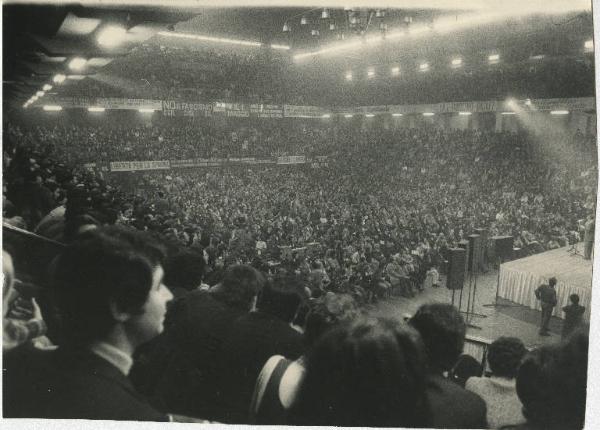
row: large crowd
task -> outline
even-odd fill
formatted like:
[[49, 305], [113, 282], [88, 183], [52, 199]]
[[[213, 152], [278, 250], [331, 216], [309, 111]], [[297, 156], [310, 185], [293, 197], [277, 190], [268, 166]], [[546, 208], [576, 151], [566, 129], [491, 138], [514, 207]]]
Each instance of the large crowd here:
[[[52, 268], [55, 309], [45, 314], [57, 351], [37, 356], [13, 345], [28, 339], [22, 334], [10, 346], [17, 351], [7, 358], [5, 415], [105, 419], [189, 420], [192, 417], [230, 423], [290, 424], [485, 428], [514, 425], [521, 429], [581, 429], [584, 404], [587, 337], [579, 331], [563, 344], [526, 353], [520, 341], [500, 339], [497, 363], [490, 357], [491, 372], [500, 378], [494, 391], [485, 381], [466, 385], [470, 392], [441, 376], [453, 372], [463, 346], [466, 324], [454, 308], [445, 305], [424, 306], [407, 324], [361, 317], [361, 304], [396, 293], [408, 296], [439, 282], [449, 250], [480, 226], [490, 235], [512, 235], [515, 246], [528, 254], [578, 242], [583, 221], [593, 212], [597, 176], [591, 139], [581, 135], [547, 135], [543, 139], [517, 132], [300, 125], [212, 130], [210, 127], [85, 128], [72, 125], [27, 130], [11, 124], [5, 124], [3, 221], [69, 244]], [[327, 155], [327, 163], [312, 165], [183, 169], [158, 172], [98, 173], [79, 165], [100, 155], [106, 162], [126, 159], [175, 159], [229, 153], [237, 148], [249, 155], [306, 154]], [[149, 404], [136, 395], [116, 391], [96, 378], [112, 371], [112, 378], [128, 375], [138, 391], [150, 398]], [[504, 409], [491, 406], [505, 385], [511, 389]], [[120, 376], [98, 361], [99, 356], [115, 366]], [[10, 302], [10, 283], [4, 283], [3, 298]], [[42, 318], [36, 304], [31, 315], [33, 322]]]

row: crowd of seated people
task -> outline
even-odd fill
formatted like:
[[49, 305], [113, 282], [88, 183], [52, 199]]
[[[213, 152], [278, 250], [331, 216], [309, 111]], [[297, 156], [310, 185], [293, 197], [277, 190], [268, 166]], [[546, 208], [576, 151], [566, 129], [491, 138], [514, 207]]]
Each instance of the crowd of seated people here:
[[[573, 162], [550, 163], [535, 153], [540, 149], [525, 135], [471, 131], [447, 131], [420, 129], [396, 130], [337, 128], [334, 133], [325, 129], [298, 127], [287, 135], [293, 143], [283, 144], [283, 152], [294, 154], [301, 136], [321, 136], [324, 143], [319, 152], [328, 155], [328, 167], [315, 169], [309, 166], [233, 167], [206, 171], [189, 169], [152, 173], [130, 173], [104, 178], [80, 167], [71, 168], [66, 156], [112, 136], [103, 147], [112, 153], [121, 151], [118, 139], [144, 133], [168, 136], [175, 129], [142, 128], [120, 134], [109, 129], [41, 128], [31, 131], [7, 125], [4, 149], [4, 219], [50, 238], [68, 242], [77, 231], [87, 225], [122, 224], [164, 235], [174, 247], [183, 246], [207, 249], [209, 280], [218, 281], [225, 267], [235, 262], [273, 269], [278, 265], [302, 272], [319, 294], [333, 288], [369, 299], [394, 291], [410, 296], [420, 290], [428, 278], [429, 285], [439, 285], [437, 273], [443, 271], [446, 254], [477, 227], [488, 227], [490, 236], [501, 234], [514, 236], [515, 246], [531, 253], [579, 242], [581, 221], [593, 212], [596, 185], [593, 160], [574, 150]], [[162, 143], [161, 147], [172, 156], [178, 156], [178, 150]], [[490, 248], [488, 260], [495, 262]], [[143, 150], [137, 157], [148, 158]], [[281, 150], [275, 142], [271, 148]]]
[[[407, 322], [365, 316], [350, 295], [330, 292], [313, 298], [297, 275], [282, 269], [271, 276], [247, 265], [231, 265], [220, 282], [211, 287], [203, 286], [203, 274], [181, 254], [174, 255], [148, 233], [114, 225], [82, 232], [59, 254], [50, 271], [53, 309], [58, 317], [52, 346], [37, 347], [28, 340], [4, 352], [3, 407], [5, 417], [199, 422], [428, 428], [495, 428], [529, 430], [573, 430], [583, 428], [585, 416], [588, 349], [588, 335], [582, 326], [561, 343], [526, 351], [517, 339], [500, 338], [489, 347], [490, 378], [483, 370], [466, 380], [466, 389], [447, 377], [458, 361], [465, 342], [466, 325], [459, 311], [449, 304], [423, 304]], [[2, 300], [11, 295], [13, 275], [7, 265]], [[175, 291], [192, 278], [198, 285], [174, 298]], [[3, 315], [3, 329], [14, 316]]]

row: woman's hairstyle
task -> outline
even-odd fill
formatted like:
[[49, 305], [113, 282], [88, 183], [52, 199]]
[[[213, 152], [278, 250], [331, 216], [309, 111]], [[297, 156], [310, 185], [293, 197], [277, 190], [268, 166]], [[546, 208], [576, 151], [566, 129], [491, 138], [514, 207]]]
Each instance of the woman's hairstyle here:
[[306, 318], [304, 336], [305, 343], [308, 348], [312, 347], [315, 343], [325, 332], [341, 323], [351, 321], [357, 318], [360, 313], [357, 303], [351, 295], [331, 292], [327, 292], [326, 294], [310, 302], [310, 307], [309, 312]]
[[493, 375], [508, 378], [515, 378], [520, 364], [527, 351], [523, 343], [520, 339], [512, 337], [500, 337], [491, 344], [489, 348], [487, 357], [489, 365]]
[[378, 427], [402, 427], [427, 426], [428, 418], [425, 397], [424, 351], [418, 333], [407, 325], [388, 319], [360, 319], [354, 322], [342, 324], [325, 333], [317, 342], [307, 357], [306, 375], [302, 383], [296, 400], [290, 412], [290, 423], [298, 425], [359, 426]]
[[152, 240], [146, 233], [120, 227], [107, 227], [92, 230], [82, 234], [60, 254], [53, 271], [53, 290], [55, 302], [61, 321], [61, 327], [66, 339], [71, 342], [85, 344], [95, 340], [99, 340], [109, 333], [115, 323], [110, 306], [114, 305], [121, 311], [133, 314], [141, 314], [152, 285], [154, 270], [161, 265], [165, 255], [164, 248]]
[[572, 334], [565, 344], [544, 346], [528, 354], [521, 365], [518, 374], [516, 384], [517, 393], [523, 405], [523, 412], [530, 425], [550, 430], [571, 430], [583, 428], [585, 417], [587, 381], [588, 347], [588, 335], [581, 329]]

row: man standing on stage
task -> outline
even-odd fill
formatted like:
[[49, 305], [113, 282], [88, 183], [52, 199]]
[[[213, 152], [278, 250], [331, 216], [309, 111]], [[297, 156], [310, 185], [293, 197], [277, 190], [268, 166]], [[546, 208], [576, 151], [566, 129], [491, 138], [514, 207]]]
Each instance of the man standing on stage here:
[[542, 336], [549, 336], [549, 324], [553, 309], [557, 303], [557, 298], [555, 286], [557, 281], [555, 277], [549, 278], [549, 285], [541, 284], [535, 291], [536, 298], [541, 301], [541, 325], [539, 333]]
[[595, 221], [593, 215], [589, 215], [587, 220], [585, 224], [584, 245], [584, 259], [589, 260], [590, 261], [594, 243]]

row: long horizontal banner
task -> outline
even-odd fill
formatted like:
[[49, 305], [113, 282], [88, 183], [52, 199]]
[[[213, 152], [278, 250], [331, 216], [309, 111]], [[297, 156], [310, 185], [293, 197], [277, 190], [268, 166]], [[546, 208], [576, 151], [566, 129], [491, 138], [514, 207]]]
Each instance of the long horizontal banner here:
[[[163, 111], [163, 116], [209, 116], [213, 114], [219, 114], [231, 117], [281, 118], [285, 117], [298, 118], [317, 118], [326, 116], [332, 113], [328, 108], [313, 106], [232, 103], [220, 102], [213, 102], [207, 103], [170, 100], [161, 100], [116, 98], [69, 97], [50, 96], [34, 103], [36, 107], [48, 104], [58, 105], [64, 108], [77, 108], [100, 107], [107, 109], [151, 109], [157, 111]], [[433, 104], [363, 106], [334, 109], [333, 114], [418, 114], [427, 112], [438, 113], [453, 113], [465, 111], [472, 112], [500, 112], [512, 109], [505, 101], [489, 101], [451, 102]], [[516, 104], [521, 107], [539, 111], [558, 110], [581, 111], [595, 111], [595, 97], [581, 98], [515, 100]]]
[[[207, 159], [201, 158], [193, 159], [146, 161], [128, 161], [110, 162], [110, 171], [115, 172], [125, 172], [151, 170], [159, 170], [200, 167], [213, 167], [243, 165], [264, 165], [268, 164], [279, 165], [294, 165], [311, 163], [312, 167], [319, 166], [323, 167], [327, 166], [328, 156], [318, 156], [311, 158], [304, 156], [282, 156], [282, 157], [259, 159], [252, 157], [230, 158], [213, 158]], [[89, 163], [90, 167], [97, 165], [94, 163]]]

